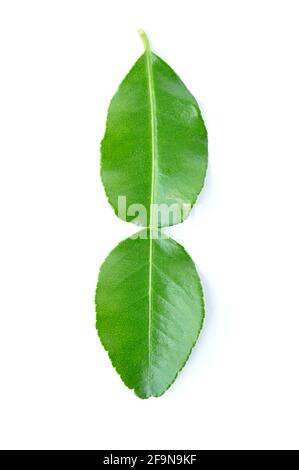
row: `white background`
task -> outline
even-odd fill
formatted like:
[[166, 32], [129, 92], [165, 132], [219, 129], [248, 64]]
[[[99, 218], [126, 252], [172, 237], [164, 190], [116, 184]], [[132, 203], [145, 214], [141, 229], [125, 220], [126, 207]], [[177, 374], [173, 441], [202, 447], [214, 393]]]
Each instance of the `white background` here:
[[[299, 416], [299, 285], [298, 214], [299, 192], [299, 127], [298, 2], [289, 0], [165, 1], [1, 0], [0, 15], [0, 202], [1, 206], [0, 279], [0, 444], [2, 448], [49, 449], [178, 449], [299, 448], [298, 426]], [[121, 80], [143, 50], [137, 29], [142, 28], [148, 33], [154, 51], [174, 68], [201, 104], [209, 133], [210, 157], [206, 185], [188, 221], [171, 229], [172, 236], [185, 246], [197, 264], [204, 285], [207, 313], [203, 333], [186, 367], [170, 390], [159, 399], [140, 400], [121, 383], [94, 331], [94, 292], [99, 266], [118, 242], [133, 233], [136, 228], [117, 219], [107, 202], [99, 177], [99, 144], [104, 131], [107, 107]]]

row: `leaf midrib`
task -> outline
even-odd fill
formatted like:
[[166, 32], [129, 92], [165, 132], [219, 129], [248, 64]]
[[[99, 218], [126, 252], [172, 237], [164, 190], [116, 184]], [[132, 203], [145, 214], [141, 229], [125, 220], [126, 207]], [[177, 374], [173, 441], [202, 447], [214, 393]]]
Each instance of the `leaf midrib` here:
[[151, 142], [151, 178], [150, 201], [149, 241], [149, 281], [148, 294], [149, 298], [148, 309], [148, 372], [147, 376], [148, 388], [150, 383], [150, 376], [152, 357], [152, 316], [153, 308], [152, 310], [153, 296], [152, 282], [153, 274], [153, 241], [154, 219], [155, 187], [156, 170], [157, 150], [157, 136], [156, 113], [156, 103], [152, 64], [152, 54], [148, 40], [144, 32], [140, 30], [140, 34], [144, 43], [147, 73], [150, 107]]

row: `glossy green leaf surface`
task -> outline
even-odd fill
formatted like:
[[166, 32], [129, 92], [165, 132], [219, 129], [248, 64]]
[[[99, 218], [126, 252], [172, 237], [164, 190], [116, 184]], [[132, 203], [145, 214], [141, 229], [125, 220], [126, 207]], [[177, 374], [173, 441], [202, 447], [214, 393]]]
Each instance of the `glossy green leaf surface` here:
[[162, 395], [172, 383], [188, 358], [200, 331], [204, 317], [204, 305], [202, 287], [194, 263], [181, 245], [169, 238], [157, 238], [145, 228], [136, 239], [130, 238], [120, 243], [107, 257], [101, 268], [96, 293], [97, 329], [101, 340], [114, 366], [126, 385], [133, 389], [140, 398]]
[[[164, 61], [152, 52], [145, 35], [141, 32], [145, 45], [145, 52], [137, 61], [123, 81], [111, 102], [108, 113], [105, 135], [101, 145], [101, 174], [107, 196], [117, 215], [123, 219], [145, 227], [150, 226], [165, 226], [177, 224], [186, 218], [203, 185], [207, 166], [208, 149], [207, 132], [197, 102], [177, 75]], [[177, 204], [177, 210], [170, 213], [169, 221], [154, 215], [154, 205], [161, 204], [171, 207]], [[131, 206], [131, 211], [119, 212], [118, 196], [126, 196], [126, 207]], [[146, 210], [146, 220], [139, 217], [138, 208], [141, 204]]]

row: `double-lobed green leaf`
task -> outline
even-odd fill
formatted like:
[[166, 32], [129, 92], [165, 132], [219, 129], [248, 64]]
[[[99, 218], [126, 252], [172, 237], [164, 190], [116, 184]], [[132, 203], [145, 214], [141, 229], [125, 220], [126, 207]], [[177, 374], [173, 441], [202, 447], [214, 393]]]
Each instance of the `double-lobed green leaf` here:
[[[162, 395], [172, 383], [186, 362], [195, 343], [203, 323], [204, 307], [202, 287], [193, 262], [182, 246], [164, 235], [159, 228], [182, 222], [187, 216], [203, 185], [207, 164], [207, 133], [197, 102], [173, 70], [161, 59], [151, 52], [147, 37], [141, 32], [145, 47], [145, 51], [122, 82], [109, 107], [105, 135], [101, 147], [101, 174], [107, 196], [117, 215], [125, 220], [147, 228], [119, 244], [110, 254], [101, 267], [96, 292], [96, 324], [99, 336], [114, 366], [126, 385], [133, 389], [139, 398]], [[119, 206], [120, 200], [125, 200], [125, 211]]]

